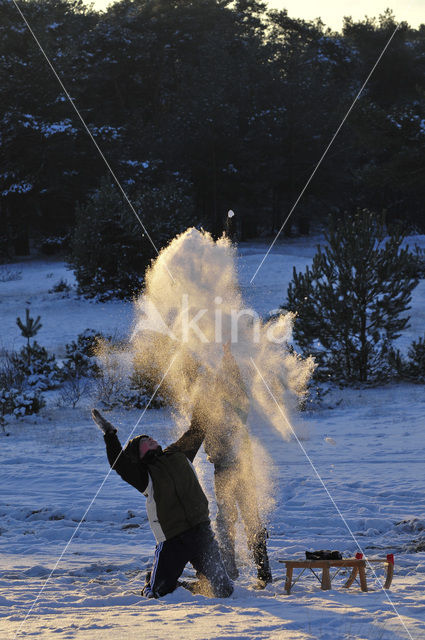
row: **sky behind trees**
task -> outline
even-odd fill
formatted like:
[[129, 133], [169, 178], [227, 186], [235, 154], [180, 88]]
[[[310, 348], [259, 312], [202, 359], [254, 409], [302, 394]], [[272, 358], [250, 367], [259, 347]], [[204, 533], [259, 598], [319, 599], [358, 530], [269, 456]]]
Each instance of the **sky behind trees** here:
[[[355, 4], [352, 0], [320, 0], [320, 4], [315, 0], [267, 0], [270, 7], [278, 9], [287, 9], [290, 16], [296, 18], [302, 18], [308, 20], [320, 17], [326, 25], [338, 30], [342, 28], [343, 16], [351, 16], [356, 20], [362, 19], [365, 15], [376, 17], [384, 12], [388, 7], [392, 10], [397, 20], [407, 21], [412, 27], [417, 28], [421, 23], [425, 23], [425, 4], [424, 0], [385, 0], [356, 0]], [[112, 0], [94, 0], [93, 3], [96, 9], [104, 9], [110, 4]], [[88, 5], [93, 2], [85, 0]]]
[[407, 21], [413, 27], [418, 27], [421, 23], [425, 23], [425, 8], [423, 0], [411, 0], [407, 2], [403, 0], [356, 0], [355, 4], [352, 0], [320, 0], [319, 4], [317, 0], [269, 0], [269, 6], [279, 9], [286, 8], [291, 16], [298, 18], [313, 19], [320, 16], [326, 25], [339, 30], [342, 26], [343, 16], [351, 16], [356, 20], [362, 19], [365, 15], [376, 17], [381, 14], [388, 8], [392, 10], [397, 20]]

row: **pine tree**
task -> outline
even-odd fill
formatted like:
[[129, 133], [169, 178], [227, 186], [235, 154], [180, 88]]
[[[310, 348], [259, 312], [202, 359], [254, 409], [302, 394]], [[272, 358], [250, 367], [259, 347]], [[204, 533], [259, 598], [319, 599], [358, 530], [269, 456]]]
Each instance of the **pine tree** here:
[[22, 336], [27, 339], [27, 345], [26, 352], [27, 350], [28, 367], [31, 363], [32, 348], [30, 344], [30, 338], [34, 338], [40, 329], [41, 329], [42, 325], [40, 321], [40, 315], [35, 320], [31, 317], [29, 313], [29, 309], [27, 307], [26, 312], [25, 324], [18, 316], [16, 322], [21, 331]]
[[96, 296], [106, 299], [115, 295], [122, 297], [130, 296], [141, 288], [144, 271], [153, 253], [135, 217], [115, 186], [107, 179], [103, 179], [99, 188], [88, 200], [86, 204], [77, 206], [76, 217], [77, 218], [71, 248], [72, 253], [71, 262], [78, 282], [79, 292], [91, 297]]
[[319, 246], [311, 268], [307, 267], [305, 273], [298, 273], [294, 267], [293, 279], [288, 288], [287, 309], [297, 313], [294, 331], [295, 338], [302, 349], [315, 356], [319, 364], [319, 375], [341, 380], [373, 381], [381, 379], [387, 375], [390, 364], [391, 344], [408, 325], [409, 318], [405, 313], [409, 308], [412, 290], [417, 284], [414, 256], [403, 243], [405, 237], [399, 228], [387, 231], [384, 218], [364, 209], [342, 220], [333, 217], [325, 237], [327, 243], [323, 248]]
[[[113, 297], [128, 298], [139, 292], [143, 285], [145, 271], [152, 258], [156, 257], [155, 249], [128, 204], [115, 186], [106, 177], [84, 205], [78, 206], [76, 214], [77, 220], [72, 240], [70, 261], [77, 279], [80, 293], [103, 300]], [[196, 221], [190, 192], [191, 184], [181, 178], [162, 175], [162, 185], [157, 186], [147, 183], [137, 190], [131, 191], [127, 188], [133, 206], [143, 220], [150, 237], [158, 250], [177, 234], [181, 232]]]

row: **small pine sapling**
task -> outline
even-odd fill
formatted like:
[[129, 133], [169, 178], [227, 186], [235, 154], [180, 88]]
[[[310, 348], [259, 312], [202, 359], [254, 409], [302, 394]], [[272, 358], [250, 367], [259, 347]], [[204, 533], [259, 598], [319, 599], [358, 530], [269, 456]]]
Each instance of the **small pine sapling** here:
[[32, 365], [31, 364], [31, 350], [30, 339], [36, 336], [36, 335], [42, 326], [39, 315], [35, 320], [30, 316], [28, 307], [26, 310], [26, 314], [25, 323], [17, 316], [16, 322], [21, 331], [22, 336], [27, 339], [27, 348], [28, 366]]

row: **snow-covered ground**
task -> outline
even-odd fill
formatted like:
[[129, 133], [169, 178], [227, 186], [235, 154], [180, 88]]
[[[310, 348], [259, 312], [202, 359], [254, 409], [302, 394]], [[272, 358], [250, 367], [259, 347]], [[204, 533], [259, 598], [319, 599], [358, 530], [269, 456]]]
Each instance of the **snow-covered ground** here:
[[[89, 398], [73, 410], [55, 407], [53, 392], [41, 414], [9, 423], [10, 437], [1, 436], [0, 525], [0, 609], [2, 638], [28, 637], [88, 640], [105, 638], [188, 640], [231, 638], [249, 640], [258, 638], [387, 640], [425, 637], [425, 554], [415, 549], [425, 549], [425, 487], [424, 466], [425, 386], [399, 384], [367, 389], [335, 389], [325, 397], [322, 408], [295, 418], [304, 436], [302, 443], [314, 469], [296, 441], [284, 442], [277, 432], [257, 434], [274, 461], [276, 507], [269, 520], [269, 546], [274, 582], [261, 592], [252, 590], [253, 570], [246, 553], [243, 530], [238, 537], [238, 550], [242, 571], [231, 599], [219, 600], [195, 596], [181, 588], [160, 600], [142, 600], [139, 592], [152, 558], [154, 540], [147, 523], [143, 497], [112, 472], [104, 482], [108, 469], [102, 437], [89, 416]], [[65, 345], [87, 327], [125, 335], [132, 322], [132, 305], [114, 302], [97, 304], [73, 297], [65, 298], [47, 292], [61, 277], [72, 283], [73, 277], [63, 264], [49, 260], [24, 262], [12, 267], [21, 271], [22, 280], [0, 282], [1, 348], [18, 348], [24, 343], [15, 320], [30, 302], [31, 315], [40, 315], [43, 326], [36, 340], [61, 355]], [[368, 578], [370, 592], [362, 593], [356, 583], [347, 591], [336, 578], [332, 591], [322, 591], [315, 577], [303, 575], [289, 596], [284, 592], [284, 565], [278, 559], [303, 556], [305, 549], [336, 549], [349, 556], [360, 549], [372, 558], [395, 553], [395, 575], [391, 590], [385, 593], [371, 574]], [[251, 286], [251, 279], [267, 247], [261, 243], [241, 246], [240, 273], [245, 298], [262, 315], [283, 303], [293, 264], [301, 270], [314, 256], [316, 241], [291, 240], [273, 249]], [[170, 442], [176, 433], [166, 410], [146, 412], [139, 430], [153, 434], [163, 444]], [[411, 327], [399, 341], [403, 347], [425, 330], [425, 283], [422, 279], [413, 296]], [[142, 412], [111, 412], [123, 441], [129, 435]], [[211, 466], [200, 451], [198, 465], [209, 496], [211, 492]], [[328, 494], [330, 494], [345, 520], [345, 524]], [[326, 492], [316, 473], [320, 476], [330, 493]], [[415, 240], [425, 245], [424, 237]]]

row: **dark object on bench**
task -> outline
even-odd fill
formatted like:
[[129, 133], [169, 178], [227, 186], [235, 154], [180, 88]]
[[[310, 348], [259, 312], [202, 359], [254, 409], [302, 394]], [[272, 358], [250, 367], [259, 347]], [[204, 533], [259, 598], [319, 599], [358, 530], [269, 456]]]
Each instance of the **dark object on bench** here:
[[342, 554], [338, 551], [322, 550], [317, 551], [312, 551], [314, 552], [306, 551], [305, 554], [307, 560], [342, 560]]

